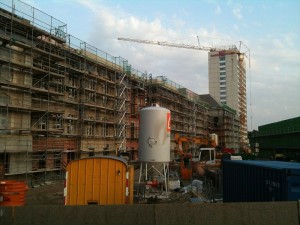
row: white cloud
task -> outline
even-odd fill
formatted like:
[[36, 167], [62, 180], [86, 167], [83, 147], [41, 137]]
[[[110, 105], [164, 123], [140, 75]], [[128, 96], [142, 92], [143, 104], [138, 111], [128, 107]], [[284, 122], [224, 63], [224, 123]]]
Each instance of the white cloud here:
[[[119, 55], [127, 59], [132, 66], [136, 69], [150, 73], [154, 76], [167, 76], [167, 78], [198, 93], [208, 93], [208, 79], [207, 52], [151, 45], [128, 42], [123, 42], [116, 40], [119, 37], [142, 39], [157, 41], [170, 41], [183, 39], [180, 37], [194, 36], [194, 44], [197, 45], [196, 35], [203, 36], [215, 36], [216, 34], [211, 34], [205, 29], [193, 30], [189, 30], [189, 34], [185, 33], [180, 33], [176, 27], [182, 27], [185, 22], [179, 19], [177, 23], [173, 24], [175, 28], [164, 27], [158, 18], [151, 20], [142, 19], [123, 11], [119, 8], [110, 8], [100, 4], [90, 1], [83, 1], [82, 4], [90, 9], [94, 14], [93, 32], [91, 34], [88, 42], [95, 46], [112, 54], [117, 56]], [[175, 17], [170, 20], [178, 19]]]
[[[172, 28], [165, 26], [164, 16], [160, 16], [155, 19], [140, 18], [123, 10], [119, 7], [106, 7], [105, 5], [97, 4], [93, 1], [82, 1], [82, 5], [90, 9], [93, 17], [92, 31], [87, 41], [93, 45], [116, 56], [121, 56], [127, 59], [133, 68], [151, 73], [155, 76], [166, 76], [171, 80], [200, 94], [208, 94], [208, 66], [207, 52], [182, 49], [118, 41], [117, 37], [123, 37], [161, 41], [182, 40], [182, 37], [195, 37], [191, 44], [197, 45], [196, 35], [200, 36], [200, 44], [204, 46], [215, 46], [225, 43], [225, 39], [230, 40], [237, 39], [229, 34], [220, 34], [217, 28], [205, 29], [200, 23], [196, 29], [187, 28], [181, 29], [189, 23], [176, 16], [170, 17], [170, 21], [174, 22]], [[249, 129], [257, 129], [257, 126], [290, 118], [300, 116], [300, 106], [299, 102], [300, 90], [300, 66], [299, 62], [300, 52], [297, 40], [298, 36], [291, 32], [272, 36], [268, 35], [259, 37], [252, 40], [242, 39], [251, 50], [251, 69], [247, 68], [248, 125]], [[242, 19], [242, 8], [239, 4], [232, 11], [237, 18]], [[243, 28], [234, 23], [233, 28], [237, 30]], [[230, 2], [230, 8], [234, 4]], [[190, 40], [184, 40], [185, 44]]]
[[[298, 60], [300, 56], [299, 47], [298, 48], [294, 34], [284, 34], [273, 37], [269, 35], [250, 44], [250, 46], [254, 46], [255, 51], [251, 51], [251, 67], [249, 72], [248, 70], [248, 79], [251, 75], [251, 91], [252, 107], [253, 125], [253, 129], [257, 129], [257, 126], [274, 122], [286, 119], [300, 116], [300, 88], [299, 90], [300, 82], [299, 74], [300, 72], [300, 66]], [[248, 99], [250, 99], [250, 80], [248, 80]], [[250, 105], [250, 100], [247, 101]]]
[[236, 6], [236, 7], [232, 9], [232, 11], [235, 17], [240, 20], [241, 18], [242, 20], [243, 16], [241, 10], [241, 6], [237, 5], [239, 6]]

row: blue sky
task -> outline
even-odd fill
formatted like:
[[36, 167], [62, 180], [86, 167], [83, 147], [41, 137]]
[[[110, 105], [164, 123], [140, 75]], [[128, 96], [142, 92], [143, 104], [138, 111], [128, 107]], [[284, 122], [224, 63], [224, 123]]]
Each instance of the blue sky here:
[[[294, 0], [237, 1], [231, 0], [226, 1], [208, 0], [184, 0], [180, 1], [164, 0], [150, 0], [146, 1], [128, 0], [23, 0], [31, 5], [66, 23], [70, 34], [98, 48], [115, 56], [122, 56], [136, 69], [150, 73], [154, 76], [165, 76], [181, 85], [201, 94], [208, 94], [208, 71], [207, 52], [125, 42], [118, 41], [117, 37], [122, 37], [181, 43], [197, 45], [197, 36], [199, 36], [200, 44], [207, 46], [215, 46], [237, 44], [241, 40], [250, 50], [250, 67], [248, 59], [247, 72], [248, 130], [257, 129], [258, 126], [282, 120], [300, 116], [300, 1]], [[245, 47], [240, 51], [248, 51]]]

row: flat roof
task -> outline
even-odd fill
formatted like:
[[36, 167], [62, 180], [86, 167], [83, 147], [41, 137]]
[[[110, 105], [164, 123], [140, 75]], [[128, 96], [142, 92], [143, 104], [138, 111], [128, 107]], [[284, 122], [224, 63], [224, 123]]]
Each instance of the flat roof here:
[[245, 164], [257, 166], [264, 167], [272, 168], [277, 169], [293, 169], [300, 170], [300, 163], [291, 162], [275, 161], [270, 161], [252, 160], [234, 160], [236, 161], [231, 161], [233, 162], [241, 164]]

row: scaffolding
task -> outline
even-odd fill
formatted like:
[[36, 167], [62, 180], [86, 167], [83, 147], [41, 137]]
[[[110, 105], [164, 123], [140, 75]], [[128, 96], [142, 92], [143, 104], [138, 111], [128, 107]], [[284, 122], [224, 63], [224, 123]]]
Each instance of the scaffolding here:
[[130, 153], [129, 159], [137, 159], [139, 128], [139, 110], [154, 103], [169, 109], [172, 115], [171, 120], [172, 138], [175, 133], [196, 136], [208, 136], [211, 121], [209, 113], [209, 105], [203, 102], [197, 94], [162, 76], [153, 78], [151, 74], [139, 71], [131, 67], [127, 60], [120, 57], [115, 57], [67, 33], [67, 25], [49, 15], [34, 8], [19, 0], [1, 0], [0, 7], [0, 146], [0, 163], [4, 169], [3, 173], [8, 177], [15, 176], [25, 176], [32, 184], [53, 179], [61, 179], [68, 161], [84, 157], [103, 155], [114, 155], [123, 152]]
[[6, 123], [1, 125], [1, 142], [5, 142], [1, 151], [1, 157], [5, 169], [4, 173], [8, 175], [13, 175], [26, 174], [26, 178], [44, 167], [43, 171], [54, 171], [64, 158], [61, 154], [63, 148], [48, 141], [62, 134], [63, 114], [64, 103], [53, 99], [59, 99], [63, 94], [63, 80], [65, 69], [58, 66], [57, 62], [65, 60], [64, 56], [64, 52], [60, 51], [60, 46], [65, 43], [66, 25], [60, 21], [20, 1], [1, 1], [0, 19], [1, 27], [0, 31], [1, 49], [0, 63], [1, 67], [0, 79], [1, 85], [0, 97], [1, 111], [1, 120]]
[[33, 177], [33, 174], [45, 174], [44, 181], [51, 171], [61, 171], [70, 160], [81, 157], [114, 152], [116, 135], [115, 106], [117, 87], [116, 82], [124, 73], [124, 59], [112, 56], [67, 33], [67, 25], [51, 16], [20, 1], [5, 0], [0, 2], [0, 39], [1, 43], [0, 50], [0, 75], [1, 89], [0, 94], [1, 142], [0, 163], [4, 164], [4, 173], [8, 176], [23, 174]]
[[[176, 133], [181, 135], [197, 137], [203, 137], [207, 138], [209, 136], [209, 132], [208, 127], [210, 127], [209, 105], [200, 99], [199, 95], [169, 79], [160, 75], [159, 77], [151, 78], [149, 81], [149, 92], [150, 102], [159, 104], [161, 107], [165, 107], [171, 111], [171, 140], [175, 140], [174, 139]], [[171, 142], [171, 148], [173, 154], [176, 148], [175, 142]]]
[[238, 98], [239, 103], [239, 107], [238, 112], [239, 110], [240, 130], [240, 142], [241, 148], [248, 148], [249, 141], [248, 140], [247, 121], [247, 107], [246, 98], [247, 100], [246, 91], [246, 73], [244, 64], [245, 62], [239, 59], [238, 64], [238, 84], [239, 82], [238, 92], [239, 100]]

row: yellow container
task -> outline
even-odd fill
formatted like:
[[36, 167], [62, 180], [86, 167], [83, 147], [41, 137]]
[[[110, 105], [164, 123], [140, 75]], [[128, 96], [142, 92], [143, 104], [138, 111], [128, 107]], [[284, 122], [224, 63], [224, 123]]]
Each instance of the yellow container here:
[[72, 161], [66, 166], [66, 181], [64, 193], [65, 199], [65, 205], [88, 205], [92, 204], [101, 205], [128, 204], [133, 204], [133, 188], [134, 170], [133, 166], [128, 166], [126, 160], [118, 157], [101, 156], [101, 157], [86, 158]]

